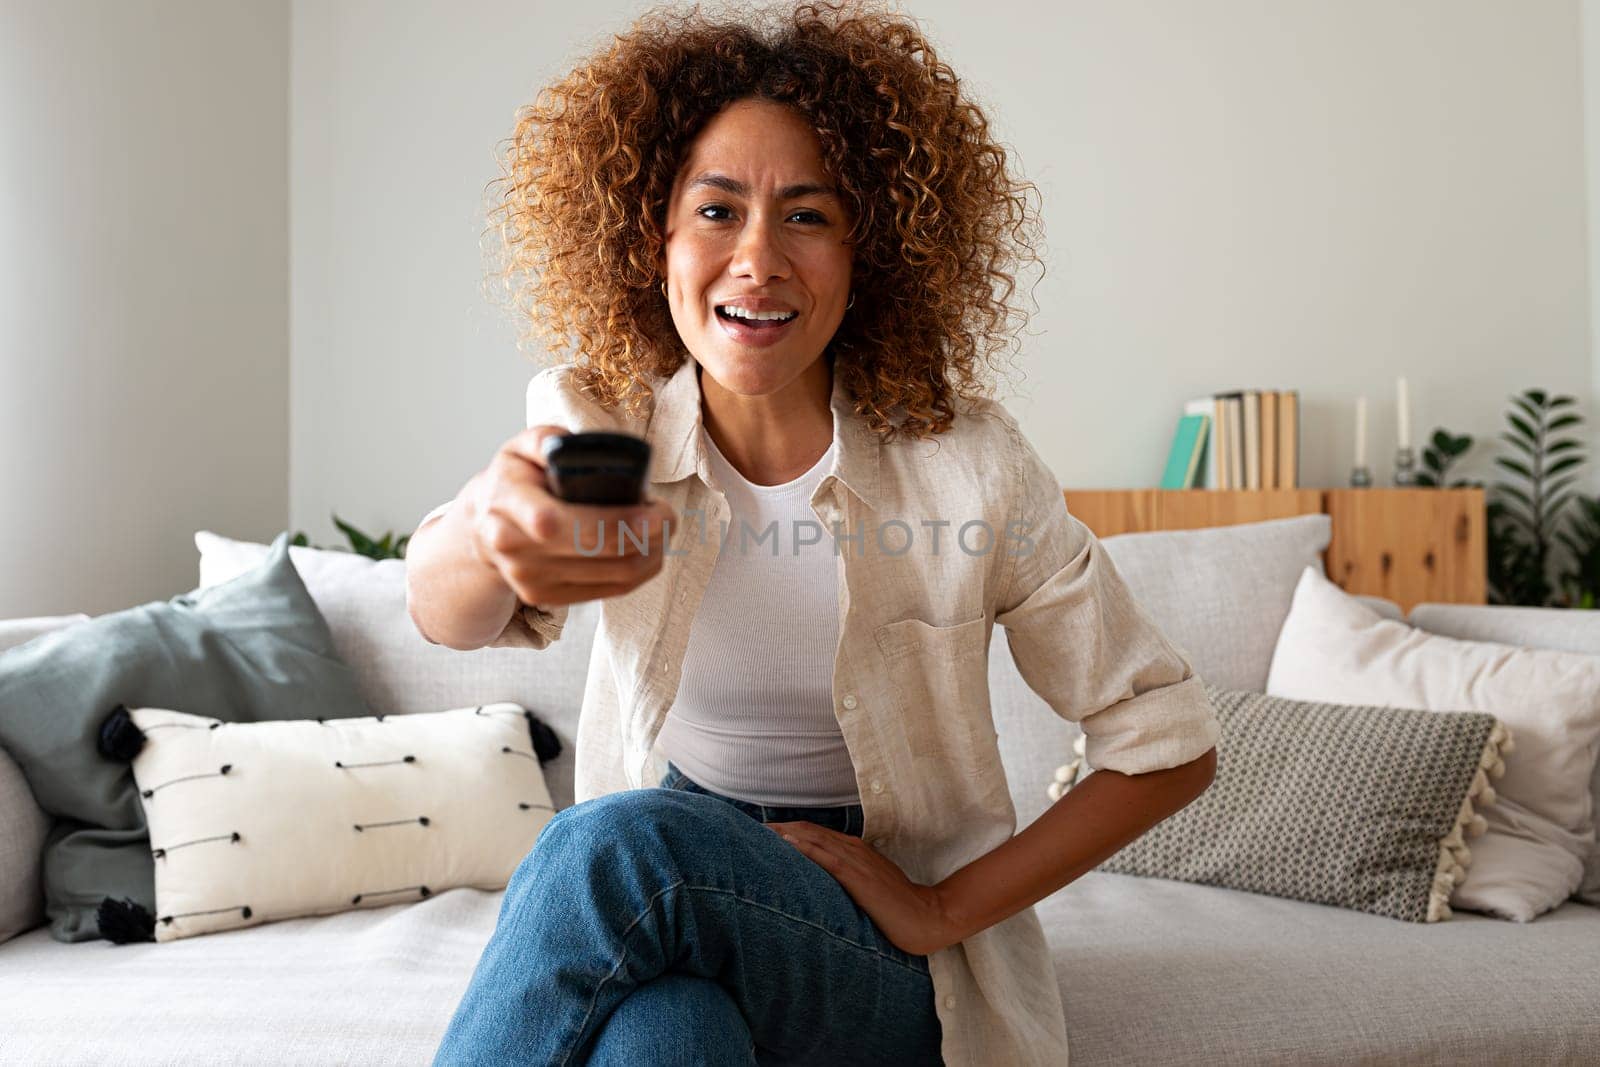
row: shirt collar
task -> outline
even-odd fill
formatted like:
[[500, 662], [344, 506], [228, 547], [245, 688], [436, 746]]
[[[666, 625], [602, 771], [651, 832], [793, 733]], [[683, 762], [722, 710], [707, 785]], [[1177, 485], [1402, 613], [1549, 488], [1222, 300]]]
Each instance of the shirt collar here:
[[[700, 438], [703, 423], [702, 396], [695, 359], [686, 355], [681, 366], [656, 387], [651, 431], [652, 445], [650, 482], [669, 483], [696, 474], [709, 485], [707, 458]], [[834, 373], [830, 406], [834, 419], [835, 475], [870, 509], [877, 506], [880, 448], [879, 438], [854, 411], [840, 375]]]

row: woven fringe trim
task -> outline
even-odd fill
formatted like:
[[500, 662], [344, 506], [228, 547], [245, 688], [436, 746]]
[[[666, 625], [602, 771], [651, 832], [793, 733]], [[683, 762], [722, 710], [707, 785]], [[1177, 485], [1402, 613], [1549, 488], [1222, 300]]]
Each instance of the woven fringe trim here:
[[1449, 899], [1453, 890], [1463, 879], [1471, 859], [1471, 852], [1465, 842], [1465, 836], [1478, 837], [1487, 829], [1486, 819], [1474, 809], [1474, 799], [1479, 807], [1494, 803], [1498, 797], [1488, 778], [1501, 778], [1505, 771], [1504, 755], [1515, 749], [1510, 729], [1497, 720], [1489, 733], [1466, 796], [1463, 800], [1453, 827], [1441, 841], [1439, 858], [1429, 897], [1426, 922], [1449, 920], [1452, 914]]

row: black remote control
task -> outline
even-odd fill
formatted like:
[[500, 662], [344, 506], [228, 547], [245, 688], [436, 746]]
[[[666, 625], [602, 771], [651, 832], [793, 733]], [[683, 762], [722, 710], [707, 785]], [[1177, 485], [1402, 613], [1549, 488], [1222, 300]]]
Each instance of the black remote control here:
[[648, 442], [631, 434], [611, 432], [582, 432], [548, 437], [541, 442], [548, 484], [552, 492], [562, 500], [578, 504], [635, 506], [642, 503], [651, 450]]

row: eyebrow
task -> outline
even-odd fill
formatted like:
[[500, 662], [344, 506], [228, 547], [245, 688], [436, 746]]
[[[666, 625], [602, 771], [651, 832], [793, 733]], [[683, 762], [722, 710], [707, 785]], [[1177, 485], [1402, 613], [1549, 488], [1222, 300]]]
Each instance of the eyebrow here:
[[[736, 196], [749, 197], [749, 188], [745, 183], [718, 173], [707, 173], [692, 179], [686, 187], [686, 191], [704, 186], [719, 189]], [[837, 198], [836, 189], [832, 186], [813, 183], [798, 183], [782, 188], [779, 192], [779, 198], [786, 200], [811, 195], [818, 195]]]

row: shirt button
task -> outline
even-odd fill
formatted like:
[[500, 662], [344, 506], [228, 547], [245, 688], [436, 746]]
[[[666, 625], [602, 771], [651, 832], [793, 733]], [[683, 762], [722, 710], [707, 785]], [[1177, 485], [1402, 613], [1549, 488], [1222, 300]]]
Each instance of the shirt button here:
[[845, 694], [841, 702], [846, 709], [852, 710], [856, 708], [858, 703], [856, 697], [852, 694]]
[[948, 1009], [952, 1009], [955, 1007], [956, 999], [953, 994], [947, 994], [944, 998], [944, 1006]]
[[883, 786], [880, 780], [874, 779], [870, 782], [871, 791], [876, 794], [883, 792]]

